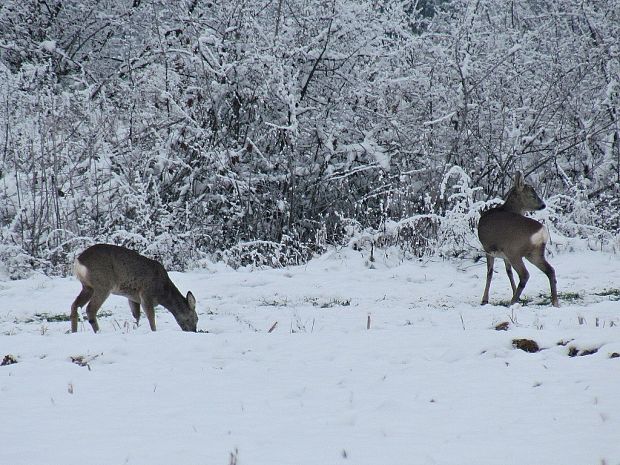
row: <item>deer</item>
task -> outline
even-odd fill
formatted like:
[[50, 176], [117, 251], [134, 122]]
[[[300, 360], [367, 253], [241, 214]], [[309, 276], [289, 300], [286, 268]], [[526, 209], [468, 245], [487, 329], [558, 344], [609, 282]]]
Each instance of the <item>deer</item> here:
[[74, 334], [78, 328], [78, 309], [88, 303], [86, 314], [94, 332], [100, 332], [97, 320], [97, 312], [111, 293], [126, 297], [137, 326], [140, 319], [140, 305], [146, 315], [152, 331], [156, 331], [154, 306], [160, 304], [170, 311], [183, 331], [196, 332], [198, 317], [195, 309], [196, 299], [190, 291], [184, 297], [171, 280], [163, 265], [159, 262], [148, 258], [128, 248], [107, 244], [96, 244], [83, 251], [74, 261], [74, 274], [82, 285], [82, 290], [71, 305], [71, 330]]
[[[485, 306], [488, 302], [495, 258], [502, 258], [505, 263], [505, 268], [513, 291], [511, 305], [518, 302], [529, 278], [529, 273], [524, 263], [524, 258], [541, 270], [549, 279], [551, 295], [551, 304], [555, 307], [559, 307], [557, 292], [557, 284], [555, 270], [545, 258], [545, 249], [550, 237], [547, 228], [537, 220], [524, 216], [525, 212], [541, 210], [547, 207], [532, 186], [526, 183], [522, 172], [517, 172], [514, 179], [514, 184], [507, 194], [503, 203], [482, 213], [478, 225], [478, 236], [486, 254], [487, 266], [486, 283], [481, 304]], [[519, 285], [515, 285], [512, 268], [516, 270], [519, 277]]]

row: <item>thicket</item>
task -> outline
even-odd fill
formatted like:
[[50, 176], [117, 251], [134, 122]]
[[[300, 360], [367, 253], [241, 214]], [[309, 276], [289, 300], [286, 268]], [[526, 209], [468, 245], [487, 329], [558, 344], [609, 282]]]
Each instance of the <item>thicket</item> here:
[[0, 262], [16, 278], [34, 267], [49, 273], [65, 273], [73, 252], [95, 241], [123, 244], [161, 260], [168, 268], [181, 269], [207, 256], [223, 259], [235, 266], [250, 264], [282, 265], [301, 262], [330, 245], [352, 244], [357, 247], [396, 245], [411, 255], [471, 256], [479, 248], [473, 232], [479, 210], [507, 191], [515, 170], [521, 169], [550, 204], [544, 219], [558, 232], [616, 246], [620, 197], [620, 11], [615, 0], [372, 1], [358, 0], [68, 0], [3, 0], [0, 11]]

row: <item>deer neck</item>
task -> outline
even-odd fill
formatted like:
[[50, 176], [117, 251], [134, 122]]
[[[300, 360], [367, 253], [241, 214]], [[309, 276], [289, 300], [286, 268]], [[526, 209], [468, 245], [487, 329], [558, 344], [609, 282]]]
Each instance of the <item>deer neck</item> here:
[[158, 302], [167, 309], [174, 315], [177, 313], [177, 309], [181, 308], [183, 301], [183, 297], [177, 288], [172, 283], [168, 283], [164, 288], [161, 293], [158, 297]]
[[516, 199], [514, 195], [513, 196], [511, 191], [506, 198], [503, 205], [500, 208], [504, 211], [515, 213], [520, 215], [524, 215], [525, 211], [522, 207], [522, 204]]

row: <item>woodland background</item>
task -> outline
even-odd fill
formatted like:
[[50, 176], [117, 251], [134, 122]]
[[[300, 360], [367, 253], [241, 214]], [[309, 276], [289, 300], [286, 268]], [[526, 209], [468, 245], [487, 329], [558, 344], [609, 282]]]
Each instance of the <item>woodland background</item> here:
[[35, 268], [49, 274], [65, 274], [76, 251], [96, 241], [120, 243], [160, 260], [170, 269], [181, 270], [207, 259], [223, 259], [233, 266], [300, 264], [332, 244], [371, 248], [395, 246], [407, 256], [475, 257], [480, 252], [474, 229], [480, 210], [507, 192], [515, 170], [521, 169], [549, 204], [541, 216], [556, 237], [582, 238], [592, 248], [618, 248], [620, 194], [620, 11], [616, 0], [480, 0], [363, 1], [359, 0], [132, 0], [3, 0], [0, 6], [0, 263], [10, 278], [20, 278]]

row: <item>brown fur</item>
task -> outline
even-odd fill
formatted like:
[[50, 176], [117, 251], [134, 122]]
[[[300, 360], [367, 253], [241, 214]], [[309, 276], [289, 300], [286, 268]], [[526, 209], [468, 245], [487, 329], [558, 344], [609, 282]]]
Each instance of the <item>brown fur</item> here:
[[[551, 292], [551, 301], [554, 306], [559, 307], [555, 271], [545, 258], [545, 249], [549, 234], [541, 223], [533, 219], [523, 216], [523, 212], [544, 209], [545, 205], [533, 188], [524, 182], [523, 173], [516, 174], [514, 185], [508, 194], [503, 204], [487, 211], [482, 214], [478, 226], [478, 235], [481, 243], [486, 253], [487, 263], [487, 271], [486, 284], [482, 300], [483, 305], [488, 303], [490, 285], [493, 273], [494, 258], [504, 258], [506, 271], [510, 281], [513, 293], [511, 304], [518, 302], [521, 294], [529, 278], [529, 274], [522, 259], [527, 259], [547, 275], [549, 279]], [[519, 285], [515, 285], [512, 268], [516, 270], [519, 277]]]
[[79, 255], [74, 264], [74, 273], [82, 284], [82, 290], [71, 306], [71, 330], [76, 333], [78, 322], [78, 309], [88, 303], [86, 311], [90, 324], [96, 333], [99, 329], [96, 316], [99, 309], [110, 294], [120, 295], [128, 298], [131, 311], [138, 324], [140, 317], [140, 306], [142, 306], [152, 331], [156, 331], [154, 306], [161, 304], [172, 313], [182, 330], [195, 332], [198, 318], [195, 309], [195, 298], [190, 291], [185, 298], [172, 282], [163, 266], [159, 262], [152, 260], [126, 248], [107, 244], [97, 244], [87, 249]]

